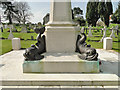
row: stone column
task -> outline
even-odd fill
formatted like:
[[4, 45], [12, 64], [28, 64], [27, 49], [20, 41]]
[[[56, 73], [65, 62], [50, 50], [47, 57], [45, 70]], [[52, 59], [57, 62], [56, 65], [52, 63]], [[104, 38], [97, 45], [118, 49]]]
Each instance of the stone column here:
[[71, 0], [65, 0], [62, 2], [63, 1], [59, 2], [61, 0], [51, 0], [51, 6], [50, 10], [51, 8], [50, 13], [50, 20], [48, 24], [51, 25], [57, 25], [55, 24], [60, 25], [65, 24], [70, 25], [75, 23], [72, 22], [72, 18], [71, 5]]
[[50, 16], [50, 20], [46, 25], [46, 51], [49, 52], [75, 52], [76, 34], [75, 36], [75, 32], [77, 28], [78, 30], [78, 28], [74, 22], [73, 24], [72, 17], [71, 6], [71, 2], [70, 0], [66, 0], [63, 2], [56, 2], [59, 0], [52, 0], [51, 3]]

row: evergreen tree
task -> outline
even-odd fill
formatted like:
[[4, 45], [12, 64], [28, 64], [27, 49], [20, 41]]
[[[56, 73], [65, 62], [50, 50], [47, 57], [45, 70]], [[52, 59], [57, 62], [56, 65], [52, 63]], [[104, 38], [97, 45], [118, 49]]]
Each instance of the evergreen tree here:
[[105, 18], [105, 26], [106, 24], [108, 28], [109, 25], [109, 18], [112, 13], [113, 13], [113, 9], [112, 5], [111, 0], [107, 0], [106, 5], [106, 10], [104, 18]]
[[87, 4], [86, 19], [88, 23], [89, 26], [91, 23], [92, 26], [96, 26], [96, 23], [99, 17], [97, 6], [98, 8], [98, 5], [99, 1], [97, 0], [98, 1], [93, 0], [95, 1], [92, 0], [89, 0], [89, 2]]
[[120, 24], [120, 0], [118, 6], [118, 7], [116, 11], [115, 12], [112, 17], [113, 23], [117, 23]]
[[99, 14], [101, 19], [105, 22], [105, 18], [104, 17], [106, 12], [105, 1], [106, 0], [101, 0], [98, 5], [98, 12]]
[[105, 25], [109, 26], [109, 17], [112, 13], [113, 12], [113, 8], [112, 5], [111, 0], [107, 0], [106, 4], [105, 1], [106, 0], [101, 0], [101, 2], [99, 2], [98, 8], [98, 12], [100, 16], [100, 18], [104, 21]]
[[4, 15], [5, 13], [6, 17], [5, 16], [6, 20], [9, 20], [9, 24], [12, 24], [12, 19], [15, 13], [16, 15], [17, 11], [15, 10], [13, 5], [12, 2], [2, 2], [0, 3], [2, 7], [3, 10], [4, 8]]
[[87, 8], [86, 15], [86, 19], [88, 23], [88, 25], [92, 24], [92, 18], [90, 17], [92, 17], [91, 13], [92, 15], [92, 11], [90, 10], [92, 10], [91, 6], [91, 2], [93, 1], [89, 0], [89, 2], [87, 4]]
[[73, 11], [74, 16], [78, 14], [79, 16], [79, 14], [83, 15], [83, 9], [82, 11], [79, 7], [75, 7], [74, 6]]

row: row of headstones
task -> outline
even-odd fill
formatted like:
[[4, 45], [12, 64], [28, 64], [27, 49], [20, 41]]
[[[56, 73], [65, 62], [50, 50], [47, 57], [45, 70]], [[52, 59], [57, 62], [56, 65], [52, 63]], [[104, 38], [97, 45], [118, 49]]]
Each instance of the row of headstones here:
[[[2, 33], [3, 31], [3, 30], [8, 28], [13, 30], [17, 31], [17, 30], [14, 25], [8, 25], [4, 24], [6, 25], [0, 24], [0, 28]], [[28, 32], [26, 31], [28, 31], [26, 26], [24, 25], [20, 27], [23, 27], [21, 31], [21, 32], [26, 33]], [[34, 29], [36, 27], [42, 28], [41, 27], [40, 25], [34, 26], [33, 27], [30, 23], [29, 25], [29, 29]]]
[[[115, 38], [115, 31], [119, 31], [118, 28], [118, 24], [116, 27], [112, 27], [112, 31], [110, 35], [111, 38]], [[104, 30], [104, 33], [102, 39], [101, 38], [100, 42], [103, 42], [103, 40], [106, 36], [106, 30], [107, 30], [105, 26], [103, 29], [102, 27], [101, 34]], [[90, 29], [92, 29], [90, 25], [89, 30], [88, 37], [92, 37], [93, 35], [92, 34], [92, 30]]]
[[[4, 31], [2, 30], [9, 28], [11, 31], [11, 29], [17, 31], [17, 30], [14, 25], [4, 25], [0, 24], [1, 33], [2, 32]], [[27, 32], [27, 28], [25, 26], [21, 26], [23, 27], [21, 31], [22, 32]]]
[[[9, 25], [7, 28], [5, 25], [6, 29], [9, 28], [10, 29], [10, 33], [8, 37], [9, 40], [12, 40], [14, 37], [12, 31], [13, 28], [14, 30], [14, 26], [13, 25]], [[21, 32], [26, 32], [26, 30], [27, 32], [26, 27], [23, 26], [23, 28]], [[3, 31], [3, 25], [0, 25], [1, 31], [2, 33]], [[35, 37], [31, 36], [31, 40], [34, 40], [34, 38]]]
[[[0, 24], [1, 32], [3, 32], [3, 29], [7, 29], [8, 27], [10, 29], [10, 33], [8, 37], [9, 40], [12, 40], [14, 37], [12, 33], [12, 30], [16, 30], [15, 29], [14, 25], [4, 25]], [[25, 25], [21, 26], [23, 27], [21, 31], [23, 33], [27, 33], [27, 29]], [[37, 26], [33, 27], [32, 27], [30, 23], [29, 28], [31, 28], [31, 29], [36, 27]], [[34, 40], [34, 38], [35, 37], [31, 36], [31, 40]], [[38, 27], [40, 27], [39, 25]]]
[[[9, 40], [12, 40], [14, 37], [11, 29], [10, 28], [10, 33], [8, 37]], [[31, 40], [34, 40], [34, 38], [35, 37], [31, 36]]]
[[[103, 49], [108, 50], [112, 50], [112, 47], [113, 39], [111, 38], [112, 37], [112, 33], [114, 33], [112, 30], [112, 32], [110, 36], [111, 37], [107, 37], [106, 36], [106, 28], [104, 28], [104, 34], [101, 40], [99, 41], [102, 42], [103, 42]], [[84, 27], [82, 27], [81, 32], [84, 32]], [[91, 34], [91, 37], [92, 35], [91, 31], [89, 34]]]

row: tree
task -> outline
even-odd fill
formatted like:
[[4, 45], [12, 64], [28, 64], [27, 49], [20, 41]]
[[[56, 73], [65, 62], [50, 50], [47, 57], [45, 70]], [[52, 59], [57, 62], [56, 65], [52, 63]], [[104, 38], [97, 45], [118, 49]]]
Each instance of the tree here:
[[119, 1], [117, 10], [115, 12], [112, 17], [113, 23], [117, 23], [120, 24], [120, 1]]
[[72, 19], [81, 26], [85, 26], [85, 21], [83, 17], [84, 16], [80, 16], [83, 15], [83, 10], [82, 10], [78, 7], [74, 7], [72, 11]]
[[101, 2], [99, 2], [98, 7], [98, 12], [100, 16], [101, 20], [105, 22], [105, 18], [104, 18], [106, 11], [105, 0], [101, 0]]
[[17, 12], [14, 7], [12, 3], [10, 1], [8, 2], [2, 2], [0, 3], [2, 8], [3, 10], [4, 8], [4, 13], [6, 16], [5, 15], [6, 20], [9, 20], [9, 24], [12, 24], [12, 19], [13, 17]]
[[19, 23], [23, 23], [24, 24], [29, 21], [30, 17], [33, 15], [30, 11], [30, 8], [27, 2], [14, 2], [14, 4], [12, 5], [14, 5], [16, 10], [18, 11], [17, 14], [14, 15], [14, 20], [18, 21]]
[[106, 5], [105, 3], [106, 9], [106, 11], [104, 16], [105, 20], [105, 24], [106, 24], [108, 28], [109, 24], [109, 18], [112, 13], [113, 13], [113, 9], [112, 5], [111, 0], [107, 0]]
[[101, 0], [101, 2], [99, 2], [98, 8], [98, 12], [100, 16], [100, 17], [104, 22], [106, 26], [107, 24], [107, 28], [109, 25], [109, 18], [112, 13], [113, 13], [113, 9], [112, 5], [111, 0], [107, 0], [105, 4], [105, 0]]
[[74, 16], [78, 14], [79, 16], [79, 14], [83, 15], [83, 9], [82, 11], [79, 7], [75, 7], [74, 6], [73, 11]]
[[99, 1], [97, 0], [98, 1], [93, 0], [95, 1], [92, 0], [89, 0], [89, 2], [87, 4], [86, 19], [88, 23], [88, 25], [96, 26], [96, 23], [99, 18], [98, 9], [97, 9]]

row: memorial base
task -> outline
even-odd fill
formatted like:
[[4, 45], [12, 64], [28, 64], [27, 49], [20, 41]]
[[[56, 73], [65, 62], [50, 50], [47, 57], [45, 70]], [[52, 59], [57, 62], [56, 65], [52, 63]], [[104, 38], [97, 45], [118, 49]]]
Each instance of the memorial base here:
[[23, 72], [26, 73], [98, 73], [99, 71], [99, 61], [88, 61], [79, 59], [78, 55], [76, 54], [78, 53], [46, 53], [44, 54], [45, 58], [44, 59], [35, 61], [24, 61], [23, 68]]

